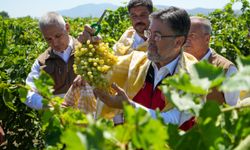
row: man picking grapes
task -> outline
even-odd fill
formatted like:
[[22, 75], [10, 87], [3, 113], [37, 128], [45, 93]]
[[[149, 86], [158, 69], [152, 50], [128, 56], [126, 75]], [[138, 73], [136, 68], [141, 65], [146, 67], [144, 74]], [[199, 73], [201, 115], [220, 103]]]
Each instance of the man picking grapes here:
[[[124, 102], [132, 105], [137, 108], [142, 108], [149, 112], [154, 117], [156, 116], [155, 109], [160, 109], [165, 122], [179, 125], [180, 126], [184, 125], [183, 129], [187, 129], [193, 125], [191, 124], [183, 125], [183, 123], [189, 120], [192, 116], [185, 112], [181, 112], [170, 103], [159, 88], [162, 80], [177, 73], [182, 70], [189, 72], [189, 66], [197, 61], [194, 57], [182, 51], [182, 47], [186, 40], [190, 26], [190, 20], [186, 11], [175, 7], [172, 7], [150, 14], [150, 24], [149, 29], [145, 31], [145, 35], [148, 39], [148, 48], [147, 53], [143, 52], [135, 51], [127, 55], [121, 56], [118, 58], [118, 62], [113, 68], [109, 79], [110, 83], [116, 83], [111, 86], [118, 93], [115, 95], [110, 94], [102, 89], [95, 89], [95, 95], [101, 99], [106, 105], [112, 108], [122, 109]], [[78, 92], [74, 91], [74, 88], [68, 92], [72, 99], [79, 96], [73, 94]], [[108, 112], [108, 108], [102, 111]]]
[[42, 100], [42, 96], [38, 94], [34, 83], [33, 78], [38, 78], [42, 69], [49, 74], [53, 78], [54, 82], [54, 94], [58, 95], [63, 97], [73, 82], [76, 76], [73, 70], [74, 56], [75, 47], [79, 42], [71, 36], [69, 34], [70, 27], [68, 23], [65, 22], [62, 16], [55, 12], [49, 12], [42, 16], [39, 22], [39, 27], [41, 31], [44, 38], [50, 47], [36, 59], [26, 80], [26, 84], [30, 86], [32, 90], [28, 92], [26, 103], [26, 105], [32, 108], [36, 109], [40, 109], [43, 107]]

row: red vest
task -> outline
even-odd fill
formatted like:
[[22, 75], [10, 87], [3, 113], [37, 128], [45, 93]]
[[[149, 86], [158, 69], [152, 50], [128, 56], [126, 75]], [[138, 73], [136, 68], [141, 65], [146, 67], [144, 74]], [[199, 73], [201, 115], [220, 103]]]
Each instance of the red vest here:
[[[154, 110], [158, 108], [161, 110], [165, 107], [165, 97], [161, 90], [157, 87], [162, 83], [160, 82], [155, 89], [153, 89], [154, 83], [154, 70], [151, 64], [147, 73], [146, 79], [144, 85], [141, 89], [133, 99], [133, 101], [134, 101], [150, 109], [154, 109]], [[193, 116], [191, 119], [183, 123], [179, 128], [185, 131], [186, 131], [192, 127], [195, 123], [195, 120]]]
[[134, 101], [146, 107], [151, 109], [155, 109], [159, 108], [161, 111], [165, 106], [165, 99], [164, 95], [158, 87], [157, 86], [154, 90], [153, 88], [154, 84], [154, 70], [152, 66], [151, 64], [148, 71], [145, 82], [142, 88], [141, 89], [133, 99], [133, 101]]

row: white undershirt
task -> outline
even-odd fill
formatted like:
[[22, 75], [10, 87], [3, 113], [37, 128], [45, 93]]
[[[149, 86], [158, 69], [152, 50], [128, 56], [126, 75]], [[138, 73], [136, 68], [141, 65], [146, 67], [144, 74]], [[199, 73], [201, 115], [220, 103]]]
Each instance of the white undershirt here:
[[167, 75], [170, 73], [170, 75], [173, 75], [178, 62], [180, 56], [177, 57], [172, 61], [166, 65], [162, 67], [159, 70], [157, 66], [153, 61], [152, 64], [152, 65], [154, 69], [154, 89], [158, 84], [158, 83], [162, 81], [166, 76]]
[[145, 41], [141, 36], [140, 37], [136, 31], [134, 37], [133, 41], [132, 48], [135, 49], [141, 44], [145, 42]]

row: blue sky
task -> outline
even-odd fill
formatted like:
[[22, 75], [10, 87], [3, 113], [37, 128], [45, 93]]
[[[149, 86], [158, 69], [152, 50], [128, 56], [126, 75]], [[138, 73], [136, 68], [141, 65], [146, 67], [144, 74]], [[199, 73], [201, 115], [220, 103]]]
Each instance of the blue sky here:
[[[39, 17], [43, 14], [48, 11], [55, 11], [65, 9], [69, 9], [79, 5], [90, 3], [111, 3], [117, 5], [124, 5], [123, 2], [127, 2], [130, 0], [0, 0], [0, 11], [6, 11], [12, 17], [21, 17], [29, 15], [33, 17]], [[178, 7], [190, 9], [199, 7], [206, 8], [222, 8], [231, 0], [153, 0], [154, 5], [161, 5], [176, 6]], [[241, 7], [237, 4], [233, 7], [237, 9]]]

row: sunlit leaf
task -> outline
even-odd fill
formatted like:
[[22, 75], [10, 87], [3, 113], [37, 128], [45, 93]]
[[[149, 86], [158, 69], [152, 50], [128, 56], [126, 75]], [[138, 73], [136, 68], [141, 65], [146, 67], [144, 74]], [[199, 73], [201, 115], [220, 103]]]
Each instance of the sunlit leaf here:
[[[189, 75], [185, 73], [180, 73], [178, 76], [176, 75], [166, 78], [162, 81], [162, 84], [165, 84], [170, 85], [178, 89], [186, 92], [190, 92], [196, 94], [205, 94], [208, 92], [199, 85], [195, 85], [191, 83], [191, 80]], [[168, 90], [166, 89], [163, 89], [163, 93], [165, 93], [165, 90]]]
[[200, 103], [196, 104], [194, 101], [194, 96], [190, 94], [181, 95], [176, 91], [172, 90], [172, 91], [165, 93], [170, 99], [169, 99], [174, 105], [174, 106], [178, 108], [178, 110], [183, 111], [187, 111], [192, 110], [196, 116], [197, 115], [198, 115], [201, 108], [202, 108], [202, 104]]
[[34, 79], [34, 82], [37, 89], [39, 93], [43, 96], [49, 97], [48, 98], [52, 96], [54, 82], [53, 80], [45, 71], [41, 70], [41, 73], [38, 79]]
[[240, 90], [250, 91], [250, 66], [247, 66], [243, 68], [239, 68], [239, 71], [233, 76], [225, 81], [226, 82], [222, 85], [221, 89], [224, 91], [242, 91]]
[[87, 140], [84, 134], [81, 133], [77, 131], [71, 129], [67, 129], [63, 134], [61, 137], [62, 143], [66, 144], [66, 149], [79, 150], [86, 150], [87, 148], [86, 140]]
[[8, 108], [14, 111], [17, 111], [17, 109], [15, 105], [13, 104], [14, 100], [15, 102], [16, 96], [12, 95], [13, 94], [9, 91], [11, 90], [5, 89], [4, 88], [2, 97], [3, 101]]
[[201, 61], [201, 62], [194, 64], [192, 68], [191, 68], [192, 70], [190, 76], [191, 79], [193, 84], [197, 85], [201, 85], [203, 88], [204, 89], [212, 88], [212, 87], [220, 85], [224, 79], [223, 75], [223, 71], [222, 68], [219, 68], [214, 66], [206, 61]]
[[23, 104], [26, 100], [26, 97], [28, 92], [27, 89], [20, 87], [18, 90], [20, 99], [22, 103], [23, 101]]

